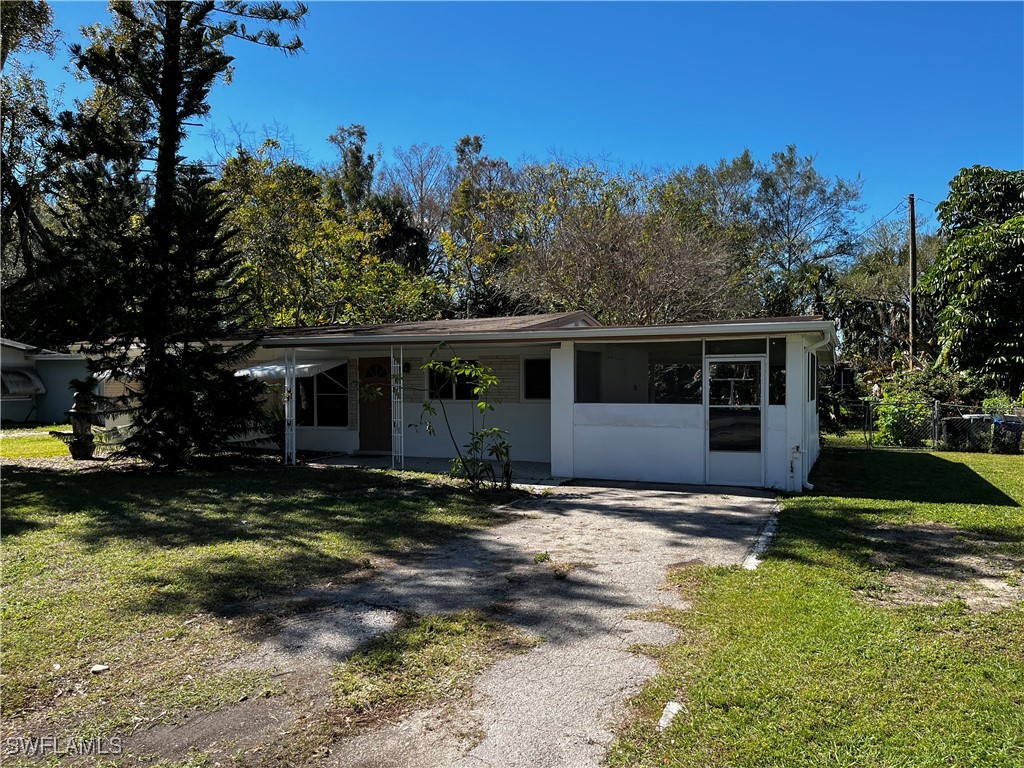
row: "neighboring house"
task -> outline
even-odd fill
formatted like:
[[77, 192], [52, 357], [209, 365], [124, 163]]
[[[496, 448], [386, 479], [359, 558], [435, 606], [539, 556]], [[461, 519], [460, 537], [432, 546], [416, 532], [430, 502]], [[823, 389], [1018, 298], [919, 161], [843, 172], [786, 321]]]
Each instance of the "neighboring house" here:
[[602, 326], [586, 312], [521, 317], [432, 321], [371, 326], [332, 326], [267, 330], [252, 364], [238, 374], [278, 383], [286, 416], [286, 460], [295, 461], [295, 450], [391, 454], [398, 465], [406, 457], [451, 457], [455, 451], [438, 414], [435, 435], [428, 434], [422, 423], [423, 402], [441, 397], [460, 445], [468, 442], [475, 401], [468, 385], [441, 381], [421, 367], [430, 357], [471, 359], [492, 368], [500, 379], [495, 410], [488, 414], [488, 425], [508, 430], [514, 460], [549, 463], [552, 476], [633, 481], [733, 485], [800, 491], [818, 454], [817, 366], [833, 364], [836, 333], [832, 322], [810, 317], [623, 327]]
[[84, 379], [87, 374], [85, 355], [60, 353], [5, 339], [0, 339], [0, 378], [2, 382], [2, 395], [0, 399], [0, 418], [6, 422], [27, 422], [54, 423], [67, 421], [66, 414], [73, 402], [73, 393], [68, 386], [72, 379]]

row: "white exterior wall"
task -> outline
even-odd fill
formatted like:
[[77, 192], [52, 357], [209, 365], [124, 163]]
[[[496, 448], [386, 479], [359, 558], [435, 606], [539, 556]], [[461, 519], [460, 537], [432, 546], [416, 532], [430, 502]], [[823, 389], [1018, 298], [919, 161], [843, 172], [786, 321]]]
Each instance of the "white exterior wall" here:
[[765, 455], [765, 470], [764, 474], [766, 487], [779, 490], [789, 490], [789, 466], [787, 446], [787, 411], [785, 406], [777, 405], [769, 405], [766, 410], [764, 447]]
[[704, 407], [699, 405], [641, 404], [589, 404], [577, 404], [573, 407], [574, 455], [575, 476], [585, 478], [695, 484], [704, 484], [705, 430]]
[[785, 490], [799, 493], [810, 469], [806, 461], [804, 433], [804, 415], [806, 410], [807, 388], [806, 363], [806, 345], [802, 336], [788, 336], [786, 347], [786, 438], [785, 453], [787, 465]]
[[351, 453], [357, 451], [359, 447], [359, 439], [358, 430], [345, 427], [318, 427], [296, 426], [296, 449], [336, 453]]
[[[550, 448], [550, 405], [546, 402], [525, 402], [521, 403], [502, 403], [494, 406], [494, 410], [487, 413], [485, 427], [500, 427], [508, 432], [508, 439], [512, 447], [511, 454], [513, 461], [549, 462], [551, 457]], [[412, 405], [405, 405], [405, 429], [404, 438], [405, 456], [410, 457], [454, 458], [455, 451], [443, 417], [439, 402], [434, 404], [435, 416], [427, 416], [422, 419], [433, 423], [434, 434], [430, 436], [421, 420], [422, 404]], [[469, 441], [473, 417], [478, 430], [481, 426], [481, 415], [475, 403], [464, 401], [445, 401], [445, 407], [452, 430], [460, 449]]]

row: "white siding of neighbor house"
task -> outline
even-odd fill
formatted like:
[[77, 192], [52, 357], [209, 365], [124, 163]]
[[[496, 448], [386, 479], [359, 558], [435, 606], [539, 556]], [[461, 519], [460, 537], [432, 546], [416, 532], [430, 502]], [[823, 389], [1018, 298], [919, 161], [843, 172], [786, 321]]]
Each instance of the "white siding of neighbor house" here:
[[702, 484], [704, 480], [704, 410], [702, 405], [652, 404], [600, 404], [589, 403], [573, 405], [575, 476], [585, 478], [693, 484]]

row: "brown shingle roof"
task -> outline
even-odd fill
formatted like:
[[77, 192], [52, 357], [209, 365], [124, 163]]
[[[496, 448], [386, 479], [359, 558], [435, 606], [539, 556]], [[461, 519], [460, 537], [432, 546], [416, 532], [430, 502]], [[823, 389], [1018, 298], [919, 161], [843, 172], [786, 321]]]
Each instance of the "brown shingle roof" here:
[[570, 326], [577, 323], [583, 323], [589, 326], [600, 326], [594, 318], [584, 311], [542, 314], [506, 317], [434, 320], [374, 325], [335, 325], [274, 328], [263, 331], [262, 335], [273, 338], [334, 337], [338, 338], [428, 334], [433, 336], [447, 334], [556, 329]]

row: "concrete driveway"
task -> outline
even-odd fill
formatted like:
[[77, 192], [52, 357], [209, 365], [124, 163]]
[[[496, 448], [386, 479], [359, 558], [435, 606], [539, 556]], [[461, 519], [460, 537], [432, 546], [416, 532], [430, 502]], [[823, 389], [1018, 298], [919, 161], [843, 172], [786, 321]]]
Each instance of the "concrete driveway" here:
[[[396, 724], [384, 726], [334, 745], [326, 763], [347, 768], [379, 766], [477, 766], [577, 768], [600, 766], [628, 701], [658, 669], [654, 661], [629, 649], [639, 643], [669, 643], [676, 635], [667, 625], [636, 620], [629, 616], [661, 606], [683, 607], [673, 591], [663, 589], [666, 571], [674, 566], [697, 561], [711, 565], [739, 564], [777, 507], [772, 494], [721, 489], [587, 484], [559, 487], [509, 509], [510, 522], [407, 558], [354, 585], [304, 592], [297, 598], [322, 602], [320, 610], [295, 616], [264, 642], [250, 664], [288, 669], [329, 668], [375, 634], [394, 626], [402, 610], [424, 615], [478, 607], [496, 611], [499, 618], [545, 640], [530, 652], [499, 661], [477, 679], [472, 697], [465, 702], [418, 712]], [[247, 718], [253, 738], [260, 739], [259, 716], [255, 711]], [[551, 566], [574, 564], [567, 578], [556, 578]], [[200, 735], [176, 746], [207, 748]], [[271, 727], [280, 734], [282, 713], [277, 712]], [[535, 563], [535, 554], [548, 552], [550, 562]]]

